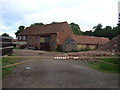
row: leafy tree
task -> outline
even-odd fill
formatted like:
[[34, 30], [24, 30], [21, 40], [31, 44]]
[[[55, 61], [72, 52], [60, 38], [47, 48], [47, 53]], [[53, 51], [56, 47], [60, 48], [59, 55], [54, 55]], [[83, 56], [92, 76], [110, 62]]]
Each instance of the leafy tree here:
[[120, 35], [120, 26], [117, 26], [112, 28], [111, 26], [107, 26], [104, 28], [102, 28], [102, 24], [98, 24], [98, 25], [93, 27], [93, 32], [92, 30], [83, 32], [83, 35], [94, 36], [101, 37], [105, 37], [111, 39], [117, 36], [118, 35]]
[[103, 28], [103, 35], [102, 36], [110, 39], [114, 37], [112, 37], [113, 32], [112, 31], [112, 27], [110, 26], [105, 26], [107, 27]]
[[74, 23], [70, 23], [69, 25], [75, 35], [82, 35], [82, 31], [80, 29], [79, 25]]
[[15, 32], [16, 38], [18, 34], [23, 30], [24, 30], [25, 26], [19, 26], [17, 32]]
[[5, 33], [4, 33], [0, 36], [9, 37], [10, 37], [9, 34]]
[[98, 25], [93, 27], [94, 32], [94, 36], [102, 37], [103, 33], [102, 24], [98, 24]]
[[42, 23], [35, 23], [33, 24], [29, 25], [31, 26], [41, 25], [45, 25]]
[[50, 24], [54, 24], [58, 22], [54, 22], [54, 21]]
[[19, 26], [18, 29], [20, 30], [24, 30], [25, 26]]
[[82, 32], [83, 35], [92, 36], [94, 36], [94, 32], [92, 30], [88, 31]]
[[118, 35], [120, 35], [120, 26], [115, 26], [117, 27], [113, 27], [112, 32], [112, 36], [114, 37]]

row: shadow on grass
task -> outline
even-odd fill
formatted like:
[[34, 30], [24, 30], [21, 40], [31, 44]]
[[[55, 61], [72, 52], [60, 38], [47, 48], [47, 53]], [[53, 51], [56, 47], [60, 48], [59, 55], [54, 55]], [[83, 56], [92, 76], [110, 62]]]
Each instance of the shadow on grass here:
[[89, 66], [95, 69], [105, 72], [118, 73], [120, 74], [120, 68], [119, 70], [120, 66], [120, 60], [119, 60], [116, 58], [112, 58], [108, 59], [101, 59], [99, 60], [105, 61], [116, 65], [111, 65], [106, 63], [98, 62], [89, 62]]

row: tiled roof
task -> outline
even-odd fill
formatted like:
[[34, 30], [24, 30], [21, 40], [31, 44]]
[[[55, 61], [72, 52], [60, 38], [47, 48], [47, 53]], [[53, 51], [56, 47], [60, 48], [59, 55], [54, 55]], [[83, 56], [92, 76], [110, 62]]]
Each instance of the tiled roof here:
[[74, 35], [73, 34], [72, 39], [74, 39], [75, 42], [81, 44], [104, 44], [109, 42], [109, 39], [108, 38], [100, 37], [86, 36]]
[[29, 34], [33, 35], [40, 34], [44, 34], [57, 33], [60, 29], [60, 27], [64, 24], [68, 22], [62, 22], [60, 23], [56, 23], [43, 25], [39, 25], [27, 27], [27, 28], [18, 34], [19, 35], [31, 35]]

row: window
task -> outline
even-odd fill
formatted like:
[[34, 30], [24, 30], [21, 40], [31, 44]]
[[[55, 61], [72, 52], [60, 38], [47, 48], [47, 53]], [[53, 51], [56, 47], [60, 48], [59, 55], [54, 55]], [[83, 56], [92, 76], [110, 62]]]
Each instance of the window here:
[[50, 38], [48, 37], [41, 37], [40, 40], [41, 43], [49, 43], [50, 42]]
[[26, 40], [26, 36], [23, 36], [23, 40]]
[[41, 43], [44, 43], [45, 42], [45, 38], [43, 37], [41, 37], [40, 40]]
[[68, 39], [64, 42], [67, 44], [74, 44], [74, 41], [70, 39]]
[[17, 38], [20, 40], [23, 38], [20, 36]]
[[52, 46], [55, 46], [55, 44], [56, 43], [52, 42]]

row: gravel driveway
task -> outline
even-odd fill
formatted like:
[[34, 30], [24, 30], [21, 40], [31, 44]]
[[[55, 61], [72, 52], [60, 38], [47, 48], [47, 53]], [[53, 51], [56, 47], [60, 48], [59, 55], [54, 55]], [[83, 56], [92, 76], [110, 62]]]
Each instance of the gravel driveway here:
[[[116, 74], [112, 74], [98, 71], [94, 69], [89, 68], [87, 64], [77, 60], [62, 60], [44, 59], [38, 60], [40, 59], [30, 62], [18, 65], [17, 68], [15, 68], [11, 74], [3, 78], [3, 88], [118, 88], [118, 75]], [[17, 50], [13, 53], [21, 55], [35, 55], [39, 52], [32, 51], [18, 50]], [[46, 52], [42, 51], [40, 51], [44, 53], [44, 55], [53, 55], [53, 56], [61, 53], [51, 53], [53, 54]], [[31, 69], [27, 69], [24, 67], [29, 66], [30, 66]], [[32, 59], [28, 59], [26, 60], [30, 60]], [[33, 52], [34, 54], [31, 53]], [[23, 53], [24, 51], [24, 54]]]

